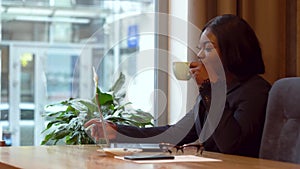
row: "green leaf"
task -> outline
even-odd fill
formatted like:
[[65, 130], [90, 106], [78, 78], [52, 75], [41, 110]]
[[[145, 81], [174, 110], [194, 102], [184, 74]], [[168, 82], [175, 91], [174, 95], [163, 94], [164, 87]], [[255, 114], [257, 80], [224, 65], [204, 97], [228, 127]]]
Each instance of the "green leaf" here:
[[103, 105], [108, 103], [112, 103], [113, 101], [113, 95], [109, 93], [102, 92], [99, 88], [98, 86], [97, 89], [98, 98], [100, 105]]
[[45, 136], [44, 139], [41, 144], [44, 145], [51, 139], [53, 138], [54, 132], [54, 131], [50, 133]]
[[66, 143], [69, 145], [77, 144], [78, 143], [78, 139], [80, 134], [80, 132], [76, 131], [72, 134], [73, 133], [69, 133], [71, 134], [66, 137]]
[[65, 130], [58, 130], [54, 132], [53, 139], [54, 139], [58, 140], [63, 138], [67, 136], [70, 132], [71, 131]]
[[55, 121], [50, 121], [47, 125], [46, 129], [45, 129], [41, 132], [43, 133], [48, 130], [55, 124], [59, 123], [61, 121], [57, 120], [53, 120]]
[[70, 102], [70, 107], [71, 107], [77, 111], [80, 111], [78, 112], [83, 111], [88, 111], [88, 108], [83, 104], [79, 101], [77, 100], [73, 100], [71, 101]]
[[125, 75], [121, 72], [118, 79], [116, 81], [109, 91], [113, 91], [114, 93], [118, 93], [122, 88], [125, 82]]
[[56, 112], [51, 112], [44, 115], [50, 117], [55, 116], [63, 112], [64, 111], [60, 111]]
[[135, 119], [142, 122], [146, 123], [150, 121], [154, 118], [150, 113], [142, 111], [143, 110], [136, 110], [136, 113], [131, 113], [130, 115], [132, 116], [129, 118], [134, 119]]
[[130, 119], [121, 117], [117, 117], [111, 116], [112, 117], [108, 117], [107, 120], [111, 121], [118, 124], [124, 124], [136, 126], [139, 126], [141, 123], [135, 121]]
[[117, 106], [116, 105], [115, 110], [124, 110], [126, 106], [132, 104], [131, 102], [128, 102], [123, 105]]
[[97, 105], [93, 102], [91, 100], [77, 99], [79, 100], [76, 100], [82, 104], [87, 107], [88, 111], [89, 112], [93, 112], [97, 111]]

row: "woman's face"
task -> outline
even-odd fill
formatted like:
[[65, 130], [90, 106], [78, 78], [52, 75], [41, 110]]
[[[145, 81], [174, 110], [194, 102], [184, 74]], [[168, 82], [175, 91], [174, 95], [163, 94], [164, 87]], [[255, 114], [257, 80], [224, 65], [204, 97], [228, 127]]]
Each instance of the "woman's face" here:
[[202, 33], [200, 38], [199, 43], [197, 47], [199, 50], [198, 54], [197, 54], [199, 62], [202, 62], [204, 65], [210, 79], [210, 81], [217, 81], [220, 77], [220, 72], [221, 74], [224, 70], [223, 71], [223, 66], [219, 56], [220, 54], [219, 46], [218, 45], [218, 41], [215, 35], [211, 32], [209, 28]]
[[216, 36], [208, 29], [206, 29], [201, 35], [198, 46], [196, 47], [200, 50], [199, 51], [197, 55], [199, 60], [203, 62], [206, 59], [210, 57], [214, 57], [215, 55], [219, 55], [220, 53], [218, 45], [218, 42]]

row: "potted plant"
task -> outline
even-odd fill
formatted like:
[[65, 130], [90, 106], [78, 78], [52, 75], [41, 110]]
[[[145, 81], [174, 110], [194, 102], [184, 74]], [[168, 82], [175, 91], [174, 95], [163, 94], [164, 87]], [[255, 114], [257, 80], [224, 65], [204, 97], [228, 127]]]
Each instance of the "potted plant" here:
[[98, 81], [94, 79], [96, 87], [96, 93], [95, 97], [91, 100], [82, 99], [78, 98], [71, 98], [57, 103], [51, 104], [46, 106], [46, 108], [58, 108], [62, 109], [57, 111], [51, 112], [47, 112], [44, 116], [49, 121], [46, 127], [42, 133], [47, 133], [44, 138], [41, 144], [44, 145], [56, 145], [58, 142], [69, 145], [84, 144], [93, 144], [93, 141], [88, 135], [85, 131], [84, 126], [83, 126], [86, 121], [93, 118], [99, 118], [99, 112], [98, 105], [102, 112], [104, 119], [111, 121], [118, 124], [123, 124], [132, 125], [140, 127], [144, 127], [148, 125], [153, 126], [152, 119], [153, 121], [153, 117], [150, 113], [139, 110], [128, 108], [129, 102], [124, 103], [125, 93], [122, 89], [125, 81], [125, 75], [121, 73], [117, 80], [108, 92], [102, 92], [98, 86]]

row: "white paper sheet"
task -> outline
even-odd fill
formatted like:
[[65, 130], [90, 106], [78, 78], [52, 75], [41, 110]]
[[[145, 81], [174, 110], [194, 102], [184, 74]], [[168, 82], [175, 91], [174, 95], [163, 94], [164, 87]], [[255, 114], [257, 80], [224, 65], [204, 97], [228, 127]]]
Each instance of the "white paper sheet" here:
[[223, 160], [209, 158], [201, 157], [193, 155], [177, 155], [179, 156], [175, 156], [175, 159], [161, 160], [127, 160], [122, 156], [115, 156], [115, 158], [123, 160], [130, 161], [137, 163], [163, 163], [186, 162], [219, 162]]

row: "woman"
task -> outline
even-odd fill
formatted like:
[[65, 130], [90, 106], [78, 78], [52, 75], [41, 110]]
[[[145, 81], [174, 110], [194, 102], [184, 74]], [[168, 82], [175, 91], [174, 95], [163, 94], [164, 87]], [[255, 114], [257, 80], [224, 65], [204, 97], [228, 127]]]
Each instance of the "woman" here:
[[[218, 75], [208, 73], [209, 66], [204, 63], [217, 56], [221, 62], [225, 73], [227, 89], [226, 101], [223, 113], [219, 122], [216, 128], [213, 132], [203, 143], [205, 150], [210, 151], [254, 157], [258, 157], [264, 123], [268, 92], [271, 85], [259, 75], [264, 73], [265, 69], [262, 57], [261, 49], [257, 38], [254, 32], [245, 20], [230, 14], [218, 16], [209, 21], [205, 26], [202, 31], [198, 47], [199, 49], [198, 57], [200, 61], [189, 64], [191, 71], [199, 87], [201, 101], [176, 124], [157, 127], [143, 128], [122, 125], [118, 125], [108, 122], [107, 131], [110, 139], [121, 142], [131, 142], [135, 141], [142, 142], [167, 142], [179, 145], [190, 143], [198, 140], [201, 130], [207, 119], [211, 103], [211, 85], [219, 82]], [[85, 125], [97, 124], [97, 120], [91, 120]], [[197, 112], [195, 116], [195, 109]]]

